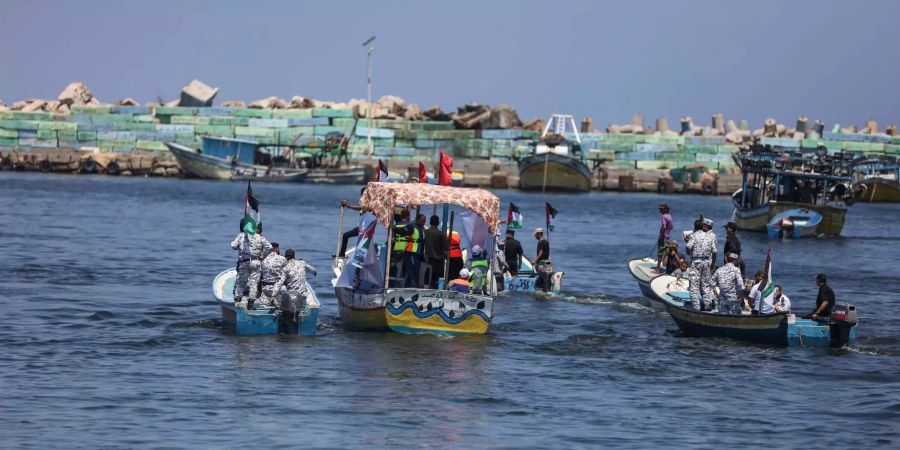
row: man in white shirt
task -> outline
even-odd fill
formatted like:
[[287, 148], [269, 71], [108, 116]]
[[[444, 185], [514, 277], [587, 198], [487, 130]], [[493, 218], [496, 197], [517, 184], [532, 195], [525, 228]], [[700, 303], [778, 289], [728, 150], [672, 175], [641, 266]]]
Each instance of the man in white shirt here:
[[773, 314], [774, 310], [772, 304], [765, 301], [759, 289], [761, 283], [766, 274], [762, 271], [758, 271], [755, 276], [754, 283], [750, 291], [749, 296], [753, 306], [753, 309], [757, 311], [761, 314]]
[[773, 305], [774, 311], [778, 313], [783, 312], [790, 312], [791, 307], [791, 303], [789, 298], [785, 295], [782, 292], [781, 286], [776, 284], [775, 286], [774, 301]]

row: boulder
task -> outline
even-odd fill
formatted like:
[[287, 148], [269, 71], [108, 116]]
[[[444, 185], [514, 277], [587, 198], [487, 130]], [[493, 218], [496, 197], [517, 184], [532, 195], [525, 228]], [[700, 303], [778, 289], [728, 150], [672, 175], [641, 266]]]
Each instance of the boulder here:
[[522, 123], [519, 118], [515, 109], [508, 105], [504, 104], [500, 104], [490, 111], [488, 123], [486, 128], [493, 129], [509, 129], [522, 127]]
[[20, 111], [27, 112], [32, 112], [43, 111], [45, 106], [47, 105], [47, 101], [35, 99], [30, 101]]
[[242, 101], [238, 100], [232, 100], [230, 101], [226, 101], [221, 104], [222, 107], [229, 108], [246, 108], [246, 103]]
[[390, 110], [396, 105], [404, 106], [406, 101], [400, 97], [392, 95], [386, 95], [379, 98], [377, 103], [382, 106]]
[[65, 106], [65, 105], [58, 101], [54, 100], [47, 102], [44, 107], [44, 110], [50, 112], [57, 112], [60, 106]]
[[67, 105], [63, 104], [60, 104], [57, 109], [57, 113], [64, 114], [70, 114], [70, 109]]
[[211, 107], [214, 99], [218, 92], [218, 88], [213, 88], [198, 80], [194, 79], [186, 86], [181, 90], [180, 106], [193, 107]]
[[314, 103], [313, 100], [302, 96], [293, 96], [289, 105], [289, 108], [294, 109], [309, 109], [314, 107]]
[[423, 116], [421, 109], [417, 104], [410, 104], [406, 109], [402, 117], [409, 120], [422, 120]]
[[116, 105], [121, 106], [138, 106], [139, 104], [137, 101], [131, 98], [125, 98], [116, 102]]
[[262, 109], [287, 109], [288, 104], [285, 100], [278, 98], [274, 96], [269, 97], [252, 102], [249, 106], [249, 108]]
[[61, 103], [71, 106], [72, 105], [81, 105], [88, 104], [93, 99], [93, 95], [87, 86], [81, 82], [72, 82], [59, 94], [58, 99]]
[[0, 111], [5, 111], [10, 109], [5, 105], [5, 103], [4, 102], [0, 101]]
[[27, 106], [28, 102], [24, 101], [18, 101], [13, 103], [10, 107], [10, 109], [15, 111], [19, 111], [26, 106]]
[[172, 100], [164, 103], [164, 106], [169, 107], [178, 107], [180, 104], [180, 99], [175, 99], [177, 100]]
[[451, 119], [450, 115], [442, 111], [439, 106], [436, 105], [429, 108], [423, 112], [423, 116], [429, 120], [436, 121], [446, 121]]

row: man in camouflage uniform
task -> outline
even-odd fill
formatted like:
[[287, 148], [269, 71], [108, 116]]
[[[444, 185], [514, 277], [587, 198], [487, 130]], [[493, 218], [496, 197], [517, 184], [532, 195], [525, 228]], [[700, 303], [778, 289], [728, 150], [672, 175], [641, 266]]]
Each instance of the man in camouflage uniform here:
[[[695, 310], [711, 310], [714, 297], [711, 275], [711, 267], [714, 263], [716, 250], [716, 236], [711, 230], [713, 224], [712, 220], [704, 219], [702, 223], [702, 228], [685, 237], [687, 251], [692, 257], [691, 268], [688, 272], [689, 282], [689, 290], [691, 294], [692, 306]], [[702, 292], [702, 304], [701, 301], [701, 290]]]
[[728, 261], [726, 265], [717, 269], [713, 276], [714, 283], [719, 289], [719, 301], [718, 312], [721, 314], [741, 314], [742, 309], [738, 296], [739, 291], [743, 286], [744, 281], [739, 268], [735, 265], [739, 258], [738, 254], [730, 253], [726, 256]]
[[317, 272], [315, 268], [303, 260], [295, 259], [295, 254], [292, 248], [285, 251], [285, 257], [287, 261], [283, 268], [284, 276], [284, 282], [281, 291], [287, 292], [292, 291], [299, 292], [302, 297], [308, 295], [306, 283], [306, 272], [309, 272], [316, 276]]
[[231, 242], [231, 248], [238, 251], [239, 260], [234, 292], [236, 302], [241, 301], [243, 296], [247, 295], [251, 299], [250, 304], [258, 298], [259, 292], [260, 271], [261, 265], [260, 261], [265, 254], [272, 249], [271, 244], [262, 236], [258, 234], [250, 234], [242, 230], [240, 234]]
[[267, 306], [271, 305], [275, 295], [279, 292], [284, 281], [284, 273], [283, 268], [287, 261], [285, 257], [281, 256], [278, 243], [271, 243], [272, 250], [261, 263], [261, 275], [260, 279], [261, 287], [261, 295], [260, 304]]

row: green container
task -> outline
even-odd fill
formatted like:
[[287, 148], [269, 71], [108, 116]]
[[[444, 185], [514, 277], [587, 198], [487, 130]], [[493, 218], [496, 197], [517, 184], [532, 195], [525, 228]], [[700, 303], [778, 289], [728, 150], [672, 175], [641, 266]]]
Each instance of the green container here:
[[248, 126], [249, 124], [250, 117], [211, 117], [210, 124], [213, 125], [220, 125], [243, 126]]
[[698, 153], [713, 154], [718, 152], [718, 147], [714, 145], [684, 145], [681, 150], [687, 153]]
[[188, 107], [167, 107], [161, 106], [155, 108], [155, 115], [158, 116], [166, 115], [171, 116], [190, 116], [196, 114], [196, 108]]
[[77, 134], [77, 140], [82, 141], [96, 141], [97, 139], [97, 132], [93, 131], [78, 131]]
[[353, 118], [353, 109], [333, 109], [317, 108], [312, 110], [312, 117], [344, 118]]
[[[73, 130], [61, 130], [57, 132], [58, 138], [60, 140], [73, 141], [77, 140], [77, 132]], [[38, 130], [39, 137], [42, 130]]]
[[333, 126], [337, 126], [349, 129], [351, 127], [355, 124], [357, 120], [350, 118], [335, 118], [331, 121]]
[[347, 130], [341, 127], [329, 126], [314, 126], [314, 132], [316, 136], [324, 136], [331, 132], [343, 133]]
[[716, 152], [719, 154], [733, 154], [739, 152], [739, 147], [735, 145], [719, 145]]
[[675, 160], [643, 160], [641, 161], [635, 161], [635, 168], [639, 170], [652, 170], [671, 169], [681, 167], [685, 164]]
[[900, 136], [892, 136], [890, 139], [890, 144], [900, 144]]
[[18, 139], [14, 138], [10, 138], [0, 137], [0, 147], [10, 147], [8, 148], [17, 147], [18, 145]]
[[231, 136], [232, 138], [234, 135], [234, 127], [227, 125], [196, 125], [194, 128], [195, 133], [199, 135]]
[[684, 145], [685, 141], [684, 136], [658, 136], [658, 144], [665, 144]]
[[900, 144], [885, 144], [885, 153], [891, 155], [900, 155]]
[[454, 122], [450, 121], [417, 121], [415, 122], [411, 122], [410, 126], [412, 130], [431, 131], [443, 131], [454, 130]]
[[293, 118], [300, 119], [308, 119], [313, 117], [312, 115], [313, 109], [285, 109], [283, 110], [276, 110], [272, 111], [272, 118], [277, 119], [289, 119]]
[[116, 128], [119, 131], [150, 132], [156, 132], [155, 124], [151, 123], [129, 123], [127, 124], [118, 124]]
[[110, 114], [112, 106], [101, 106], [79, 105], [72, 105], [70, 108], [71, 113], [76, 114]]
[[14, 139], [18, 138], [18, 132], [16, 129], [12, 129], [0, 128], [0, 139]]
[[92, 124], [117, 124], [128, 124], [132, 123], [132, 116], [128, 115], [106, 114], [100, 114], [92, 116]]
[[512, 155], [512, 148], [493, 148], [491, 151], [491, 157], [511, 157]]
[[238, 117], [257, 118], [273, 118], [273, 112], [269, 110], [250, 108], [242, 108], [240, 109], [234, 109], [234, 116]]
[[11, 120], [13, 117], [13, 111], [4, 110], [0, 110], [0, 120]]
[[159, 141], [137, 140], [135, 146], [136, 149], [150, 151], [167, 151], [168, 149], [164, 143]]
[[135, 146], [135, 141], [124, 141], [117, 140], [113, 141], [99, 141], [99, 148], [104, 151], [130, 151], [134, 150]]
[[269, 128], [256, 127], [236, 126], [234, 132], [236, 136], [268, 137], [274, 138], [276, 135], [277, 129]]
[[210, 124], [210, 117], [204, 116], [172, 116], [170, 120], [170, 124], [200, 125], [206, 125]]
[[150, 123], [150, 124], [154, 123], [154, 116], [152, 115], [135, 115], [133, 116], [132, 117], [132, 122], [137, 123]]

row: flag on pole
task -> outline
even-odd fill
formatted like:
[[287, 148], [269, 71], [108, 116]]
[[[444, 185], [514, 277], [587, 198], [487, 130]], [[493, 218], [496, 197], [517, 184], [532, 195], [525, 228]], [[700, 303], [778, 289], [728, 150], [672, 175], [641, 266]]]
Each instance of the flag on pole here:
[[765, 302], [769, 304], [773, 304], [774, 298], [775, 284], [772, 278], [771, 249], [769, 249], [767, 255], [763, 280], [760, 283], [758, 289], [761, 301]]
[[440, 151], [439, 179], [439, 185], [446, 186], [450, 186], [452, 183], [452, 172], [453, 158], [447, 155], [442, 151]]
[[426, 168], [423, 162], [419, 161], [419, 183], [427, 183], [427, 173]]
[[[363, 268], [366, 264], [371, 263], [372, 258], [369, 257], [374, 235], [376, 228], [377, 221], [372, 213], [367, 212], [360, 216], [359, 231], [359, 236], [357, 245], [350, 262], [354, 267]], [[373, 256], [375, 252], [371, 252]]]
[[507, 230], [517, 230], [522, 229], [523, 225], [523, 217], [518, 207], [511, 202], [510, 202], [508, 215], [507, 222]]
[[244, 225], [243, 230], [250, 235], [256, 234], [257, 226], [260, 222], [259, 208], [259, 204], [257, 200], [253, 195], [250, 181], [248, 181], [245, 203], [244, 216]]
[[386, 164], [380, 159], [378, 161], [378, 167], [375, 181], [382, 182], [387, 182], [388, 178], [388, 172]]
[[557, 215], [558, 211], [551, 206], [548, 202], [544, 202], [546, 203], [546, 223], [548, 232], [552, 232], [554, 230], [554, 226], [553, 221]]

